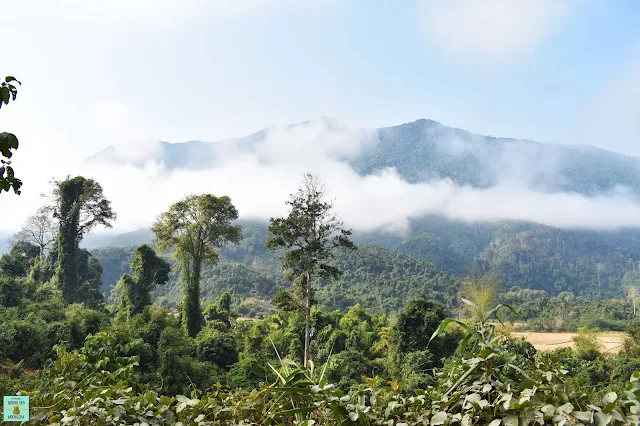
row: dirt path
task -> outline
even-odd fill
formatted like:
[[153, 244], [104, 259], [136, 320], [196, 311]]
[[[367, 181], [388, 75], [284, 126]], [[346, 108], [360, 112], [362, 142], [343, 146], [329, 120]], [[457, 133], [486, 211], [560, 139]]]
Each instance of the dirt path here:
[[[515, 332], [510, 335], [516, 337], [524, 337], [538, 350], [548, 350], [566, 347], [573, 347], [573, 338], [577, 333], [554, 333], [532, 332]], [[598, 339], [601, 343], [603, 352], [607, 353], [616, 354], [621, 350], [625, 339], [630, 337], [627, 333], [619, 332], [602, 332], [598, 334]]]

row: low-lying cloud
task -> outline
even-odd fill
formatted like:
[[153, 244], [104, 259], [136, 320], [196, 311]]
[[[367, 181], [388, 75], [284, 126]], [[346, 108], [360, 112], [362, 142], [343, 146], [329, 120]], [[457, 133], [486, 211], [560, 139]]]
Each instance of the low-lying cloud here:
[[[53, 176], [61, 180], [68, 173], [91, 177], [99, 181], [118, 215], [115, 231], [124, 232], [148, 226], [164, 210], [187, 194], [208, 192], [217, 195], [230, 195], [242, 218], [265, 219], [286, 214], [285, 200], [298, 188], [303, 173], [312, 172], [325, 181], [339, 213], [347, 226], [363, 231], [384, 228], [400, 232], [406, 230], [410, 219], [429, 214], [441, 215], [453, 220], [468, 222], [481, 221], [530, 221], [555, 227], [606, 230], [640, 226], [640, 203], [622, 189], [593, 198], [574, 193], [544, 193], [535, 191], [522, 179], [504, 179], [496, 186], [483, 189], [457, 185], [448, 179], [435, 179], [419, 183], [407, 183], [392, 167], [364, 176], [358, 175], [346, 161], [377, 142], [377, 132], [354, 129], [322, 118], [296, 127], [276, 127], [267, 132], [264, 138], [243, 149], [236, 140], [211, 145], [216, 164], [210, 169], [197, 171], [181, 169], [171, 171], [154, 162], [149, 162], [143, 167], [135, 167], [122, 160], [107, 164], [57, 165], [52, 169], [26, 174], [18, 172], [24, 181], [23, 195], [2, 194], [0, 209], [2, 231], [15, 232], [27, 215], [33, 213], [43, 201], [38, 194], [50, 191], [48, 180]], [[130, 161], [139, 161], [141, 152], [157, 153], [157, 143], [117, 148], [118, 156], [128, 155]]]

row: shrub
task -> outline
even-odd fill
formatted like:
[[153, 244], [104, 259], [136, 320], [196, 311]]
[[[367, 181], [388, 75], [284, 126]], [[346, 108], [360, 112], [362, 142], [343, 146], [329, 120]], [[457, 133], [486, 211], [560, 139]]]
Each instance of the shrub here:
[[211, 362], [222, 368], [229, 368], [238, 361], [238, 354], [233, 337], [229, 334], [208, 326], [201, 330], [196, 338], [198, 359]]
[[577, 334], [574, 338], [575, 350], [577, 356], [586, 360], [594, 360], [602, 355], [600, 351], [601, 346], [598, 340], [597, 329], [580, 328]]

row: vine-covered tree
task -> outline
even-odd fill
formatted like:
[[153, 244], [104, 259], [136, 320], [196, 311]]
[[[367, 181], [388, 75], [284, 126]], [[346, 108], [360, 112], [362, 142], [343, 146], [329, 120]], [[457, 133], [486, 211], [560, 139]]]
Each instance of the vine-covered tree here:
[[129, 318], [143, 311], [144, 307], [151, 304], [151, 293], [157, 285], [165, 284], [169, 279], [170, 265], [166, 260], [158, 256], [152, 248], [145, 244], [138, 247], [131, 265], [132, 275], [124, 274], [120, 281], [117, 285], [122, 286], [122, 293], [121, 306], [127, 313]]
[[173, 204], [167, 212], [162, 213], [152, 227], [155, 237], [155, 242], [159, 251], [174, 249], [173, 255], [179, 265], [185, 294], [182, 304], [182, 320], [190, 336], [195, 338], [204, 323], [204, 319], [200, 303], [200, 279], [203, 263], [215, 263], [219, 257], [216, 250], [230, 243], [239, 243], [242, 237], [240, 227], [231, 225], [238, 217], [238, 212], [228, 196], [217, 197], [210, 194], [191, 195], [180, 201]]
[[333, 212], [333, 203], [327, 200], [326, 187], [314, 176], [306, 173], [301, 187], [296, 194], [292, 194], [290, 200], [286, 202], [290, 209], [287, 218], [270, 219], [269, 231], [272, 235], [265, 246], [272, 251], [284, 247], [283, 265], [287, 279], [296, 284], [296, 294], [301, 301], [306, 317], [304, 351], [304, 365], [307, 365], [309, 358], [311, 308], [313, 304], [313, 282], [318, 279], [333, 279], [341, 276], [341, 271], [330, 263], [336, 248], [354, 249], [355, 245], [349, 238], [351, 230], [344, 229], [343, 224]]
[[56, 240], [57, 228], [55, 222], [52, 217], [50, 208], [44, 206], [38, 209], [36, 213], [28, 217], [23, 224], [19, 232], [12, 237], [13, 241], [26, 241], [39, 247], [41, 258], [44, 258], [46, 249]]
[[[16, 194], [20, 194], [20, 188], [23, 182], [15, 176], [14, 172], [9, 159], [13, 156], [12, 150], [17, 150], [19, 145], [17, 137], [14, 134], [6, 132], [0, 132], [0, 161], [0, 193], [12, 189]], [[0, 84], [0, 109], [4, 103], [6, 106], [11, 100], [15, 101], [17, 94], [17, 89], [16, 84], [21, 84], [15, 77], [7, 76]]]
[[218, 322], [226, 327], [231, 327], [231, 320], [237, 316], [237, 314], [231, 310], [231, 297], [229, 293], [225, 291], [219, 298], [217, 302], [208, 306], [204, 312], [204, 317], [207, 322]]
[[80, 291], [83, 284], [79, 272], [81, 256], [79, 245], [84, 236], [97, 226], [101, 225], [110, 228], [116, 217], [109, 200], [105, 197], [101, 185], [94, 180], [78, 176], [73, 178], [69, 177], [63, 181], [55, 181], [53, 192], [54, 202], [52, 208], [54, 217], [59, 222], [56, 249], [54, 254], [56, 258], [56, 269], [54, 278], [61, 290], [66, 301], [70, 303], [82, 302], [85, 295]]

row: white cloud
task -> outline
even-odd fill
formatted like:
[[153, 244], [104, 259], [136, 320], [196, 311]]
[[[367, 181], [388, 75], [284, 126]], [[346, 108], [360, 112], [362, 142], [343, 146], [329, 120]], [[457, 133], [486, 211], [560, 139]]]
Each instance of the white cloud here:
[[[339, 131], [329, 131], [326, 122], [317, 119], [307, 125], [293, 128], [278, 127], [271, 131], [264, 140], [257, 142], [252, 151], [233, 149], [225, 142], [223, 150], [213, 146], [213, 154], [225, 152], [213, 169], [202, 171], [175, 170], [171, 172], [153, 163], [141, 169], [125, 165], [88, 165], [54, 164], [23, 176], [25, 183], [23, 195], [3, 194], [0, 209], [2, 231], [14, 231], [29, 213], [33, 213], [42, 202], [38, 194], [49, 190], [48, 180], [52, 175], [61, 178], [68, 172], [94, 178], [100, 182], [118, 215], [116, 230], [123, 232], [147, 226], [172, 203], [191, 193], [210, 193], [230, 196], [244, 218], [267, 218], [286, 214], [285, 200], [298, 188], [303, 172], [313, 172], [325, 181], [338, 211], [348, 226], [362, 231], [386, 226], [397, 231], [405, 229], [410, 218], [430, 214], [442, 215], [455, 220], [472, 221], [523, 220], [564, 228], [615, 229], [640, 226], [640, 203], [621, 189], [595, 198], [569, 193], [541, 193], [526, 187], [528, 179], [514, 176], [506, 182], [485, 190], [457, 186], [448, 180], [437, 179], [417, 184], [411, 184], [403, 180], [394, 169], [385, 169], [374, 175], [360, 176], [339, 157], [353, 155], [375, 141], [376, 134], [344, 128]], [[138, 147], [125, 146], [118, 153], [136, 161]]]
[[563, 20], [571, 0], [535, 0], [531, 1], [509, 0], [421, 0], [419, 4], [419, 14], [420, 24], [428, 43], [459, 59], [502, 60], [516, 59], [529, 53], [548, 38]]

